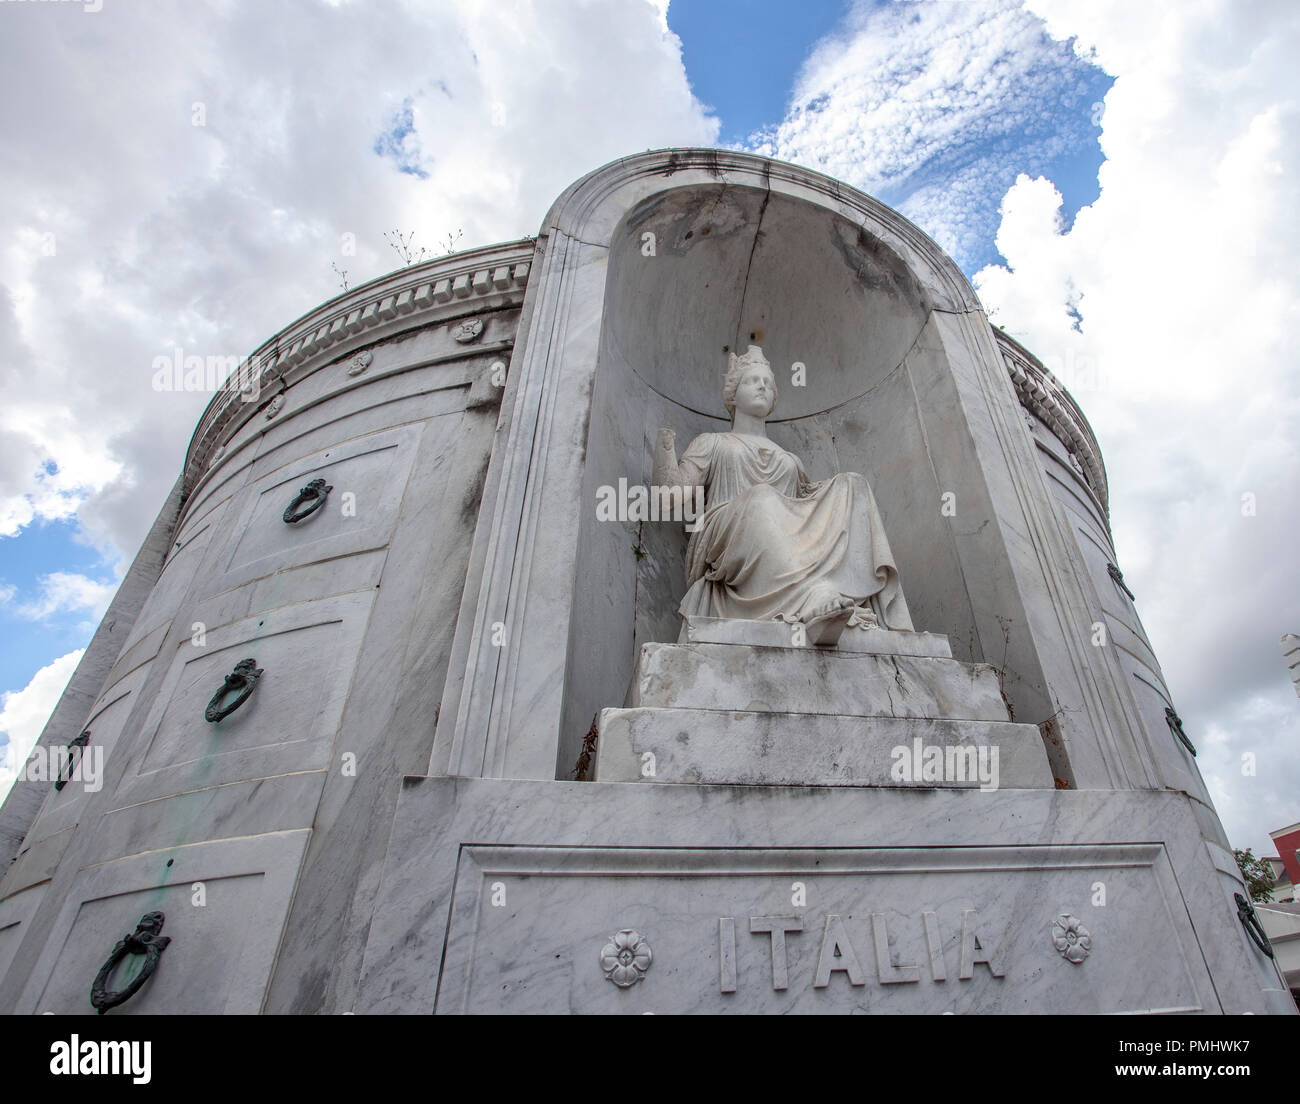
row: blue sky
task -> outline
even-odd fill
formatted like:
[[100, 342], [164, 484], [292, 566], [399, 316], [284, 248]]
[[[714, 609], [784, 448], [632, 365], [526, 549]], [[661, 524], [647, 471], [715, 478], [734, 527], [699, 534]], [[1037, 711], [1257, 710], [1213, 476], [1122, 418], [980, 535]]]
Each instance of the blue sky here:
[[[152, 391], [152, 359], [177, 351], [237, 357], [339, 290], [341, 269], [353, 287], [400, 264], [384, 235], [397, 228], [434, 254], [450, 235], [461, 249], [534, 234], [552, 200], [577, 177], [625, 153], [674, 145], [736, 146], [815, 168], [885, 200], [930, 233], [969, 274], [990, 314], [1061, 374], [1097, 430], [1111, 480], [1113, 530], [1123, 567], [1232, 838], [1265, 850], [1267, 830], [1300, 819], [1300, 725], [1277, 639], [1300, 626], [1294, 487], [1300, 486], [1300, 405], [1295, 352], [1300, 224], [1291, 193], [1300, 151], [1292, 67], [1300, 44], [1300, 6], [1281, 0], [1208, 0], [1198, 5], [1117, 0], [546, 0], [439, 0], [306, 0], [291, 4], [118, 0], [93, 14], [77, 5], [0, 4], [0, 96], [32, 105], [0, 120], [0, 695], [0, 788], [30, 746], [175, 478], [207, 395]], [[1246, 750], [1268, 765], [1247, 782], [1235, 765]], [[1248, 519], [1236, 506], [1246, 492], [1261, 504]]]
[[694, 94], [717, 115], [721, 123], [720, 144], [740, 147], [752, 134], [783, 119], [798, 72], [815, 44], [841, 22], [852, 5], [845, 0], [805, 0], [792, 9], [791, 3], [771, 0], [674, 0], [668, 11], [668, 24], [681, 40], [684, 67]]
[[[944, 133], [944, 141], [895, 146], [899, 119], [891, 115], [880, 125], [869, 105], [935, 74], [934, 51], [902, 50], [890, 55], [889, 46], [905, 43], [922, 19], [946, 5], [902, 4], [889, 0], [857, 5], [841, 0], [815, 0], [795, 6], [770, 0], [673, 0], [667, 22], [682, 40], [684, 65], [694, 93], [719, 116], [721, 144], [776, 154], [806, 164], [816, 159], [816, 144], [800, 141], [800, 120], [822, 111], [862, 104], [858, 130], [863, 137], [889, 127], [893, 157], [864, 159], [857, 165], [827, 153], [827, 172], [859, 187], [925, 225], [928, 208], [943, 204], [943, 193], [959, 184], [963, 217], [960, 232], [941, 242], [971, 276], [983, 266], [1002, 261], [994, 243], [1000, 200], [1021, 173], [1051, 177], [1063, 195], [1063, 222], [1067, 228], [1079, 208], [1097, 199], [1101, 105], [1113, 79], [1098, 66], [1078, 56], [1067, 42], [1052, 42], [1044, 30], [1037, 35], [1036, 50], [1017, 53], [1014, 43], [1005, 43], [948, 74], [949, 104], [929, 90], [920, 116], [906, 125], [927, 126], [934, 114], [962, 115], [967, 127]], [[881, 44], [853, 74], [852, 85], [798, 81], [816, 46], [830, 53], [864, 30]], [[979, 80], [995, 80], [1007, 86], [994, 108], [969, 114], [970, 104], [980, 99]], [[948, 41], [959, 40], [967, 26], [958, 22]]]
[[[78, 574], [108, 585], [114, 585], [113, 566], [102, 553], [85, 543], [81, 528], [74, 520], [39, 522], [25, 527], [21, 533], [0, 543], [0, 568], [5, 586], [13, 587], [15, 600], [21, 596], [28, 604], [42, 602], [46, 595], [40, 580], [54, 572]], [[85, 645], [98, 621], [94, 608], [60, 609], [47, 613], [38, 619], [20, 614], [13, 599], [0, 606], [0, 634], [5, 642], [0, 658], [0, 682], [7, 686], [24, 685], [49, 658]]]

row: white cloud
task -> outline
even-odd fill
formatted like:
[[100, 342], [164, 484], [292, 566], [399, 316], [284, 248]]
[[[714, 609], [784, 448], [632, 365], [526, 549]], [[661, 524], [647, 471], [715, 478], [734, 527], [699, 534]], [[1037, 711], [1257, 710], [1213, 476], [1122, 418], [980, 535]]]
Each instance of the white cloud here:
[[[216, 5], [159, 0], [147, 5], [116, 5], [91, 19], [72, 7], [9, 14], [0, 43], [0, 98], [24, 108], [7, 113], [0, 181], [0, 464], [0, 537], [40, 519], [76, 517], [93, 543], [120, 558], [134, 553], [177, 476], [188, 440], [208, 395], [152, 391], [152, 358], [182, 350], [203, 355], [243, 356], [285, 324], [340, 290], [330, 262], [346, 270], [352, 287], [400, 264], [382, 236], [397, 227], [430, 249], [460, 229], [460, 249], [534, 234], [550, 202], [574, 179], [608, 160], [653, 146], [714, 143], [718, 128], [689, 93], [678, 41], [664, 24], [664, 2], [398, 2], [326, 5], [237, 2]], [[400, 123], [400, 160], [374, 153]], [[355, 234], [356, 256], [340, 252], [346, 233]]]
[[993, 231], [996, 196], [1010, 183], [1013, 164], [1034, 172], [1091, 144], [1094, 68], [1045, 34], [1041, 21], [1022, 10], [1018, 0], [991, 0], [987, 3], [856, 3], [841, 28], [819, 43], [801, 70], [786, 119], [750, 140], [756, 151], [821, 170], [883, 199], [917, 222], [962, 264], [979, 251]]
[[6, 736], [6, 742], [0, 744], [0, 802], [4, 799], [23, 764], [27, 759], [84, 652], [80, 649], [60, 657], [38, 671], [23, 690], [5, 692], [0, 698], [0, 732]]
[[[1300, 121], [1293, 72], [1300, 41], [1300, 10], [1291, 4], [1142, 5], [1028, 0], [1057, 36], [1079, 35], [1076, 49], [1091, 49], [1116, 80], [1104, 103], [1101, 196], [1063, 234], [1057, 218], [1059, 196], [1051, 181], [1022, 176], [1004, 197], [998, 245], [1009, 265], [979, 272], [975, 284], [992, 316], [1066, 378], [1097, 432], [1108, 466], [1116, 548], [1186, 727], [1201, 749], [1200, 762], [1234, 844], [1272, 852], [1266, 831], [1295, 820], [1300, 778], [1295, 700], [1277, 644], [1280, 633], [1300, 627], [1300, 531], [1294, 510], [1300, 479], [1300, 405], [1295, 334], [1300, 323], [1300, 217], [1293, 202], [1300, 157]], [[1256, 754], [1258, 776], [1242, 775], [1242, 754]], [[1253, 496], [1255, 516], [1242, 513], [1245, 495]]]
[[95, 621], [87, 624], [93, 632], [94, 623], [102, 617], [118, 588], [118, 582], [100, 582], [78, 573], [55, 572], [40, 577], [38, 581], [42, 593], [38, 599], [18, 606], [16, 613], [30, 620], [40, 621], [56, 613], [75, 611], [87, 611]]

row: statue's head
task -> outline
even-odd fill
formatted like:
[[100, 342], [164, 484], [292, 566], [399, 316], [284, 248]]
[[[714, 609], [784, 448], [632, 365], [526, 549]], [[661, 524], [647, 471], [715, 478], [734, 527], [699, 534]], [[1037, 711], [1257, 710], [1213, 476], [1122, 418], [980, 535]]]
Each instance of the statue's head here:
[[760, 347], [750, 344], [746, 353], [738, 356], [734, 353], [729, 354], [729, 367], [724, 380], [723, 395], [724, 406], [729, 414], [735, 415], [738, 390], [744, 387], [749, 391], [765, 392], [770, 398], [767, 409], [761, 416], [766, 418], [775, 407], [778, 395], [773, 372]]

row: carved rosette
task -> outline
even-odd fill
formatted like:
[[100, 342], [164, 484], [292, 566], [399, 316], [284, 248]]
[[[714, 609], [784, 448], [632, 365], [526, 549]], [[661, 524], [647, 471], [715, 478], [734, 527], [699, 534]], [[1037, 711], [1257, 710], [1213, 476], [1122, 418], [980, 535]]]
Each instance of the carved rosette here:
[[652, 958], [651, 949], [640, 934], [630, 929], [623, 929], [616, 933], [602, 949], [600, 961], [606, 978], [621, 989], [627, 989], [641, 981], [651, 964]]
[[277, 416], [285, 404], [285, 398], [283, 394], [277, 394], [268, 405], [264, 413], [266, 419], [270, 420]]
[[373, 361], [373, 352], [366, 350], [355, 355], [352, 359], [347, 370], [348, 375], [354, 377], [364, 373]]
[[1052, 922], [1051, 932], [1053, 945], [1063, 958], [1075, 965], [1081, 964], [1089, 955], [1091, 948], [1091, 935], [1076, 917], [1063, 913]]
[[481, 318], [468, 318], [452, 326], [453, 339], [458, 343], [467, 344], [474, 341], [483, 333], [484, 323]]

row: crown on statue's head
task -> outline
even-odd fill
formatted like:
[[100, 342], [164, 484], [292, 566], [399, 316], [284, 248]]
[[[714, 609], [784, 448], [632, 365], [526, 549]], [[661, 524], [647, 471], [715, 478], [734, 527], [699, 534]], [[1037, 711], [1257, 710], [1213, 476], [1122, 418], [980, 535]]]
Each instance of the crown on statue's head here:
[[739, 384], [746, 371], [756, 367], [763, 367], [773, 378], [773, 390], [772, 401], [774, 409], [777, 397], [775, 378], [770, 365], [759, 346], [750, 344], [746, 353], [738, 356], [733, 352], [729, 354], [729, 366], [724, 378], [723, 393], [724, 406], [729, 414], [734, 414], [735, 404], [735, 395]]
[[733, 351], [729, 355], [729, 373], [740, 371], [752, 366], [760, 365], [770, 370], [770, 364], [764, 355], [760, 346], [751, 344], [746, 352], [738, 357]]

